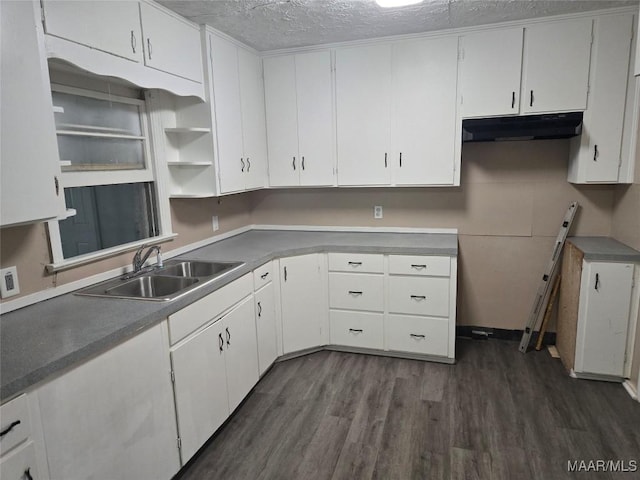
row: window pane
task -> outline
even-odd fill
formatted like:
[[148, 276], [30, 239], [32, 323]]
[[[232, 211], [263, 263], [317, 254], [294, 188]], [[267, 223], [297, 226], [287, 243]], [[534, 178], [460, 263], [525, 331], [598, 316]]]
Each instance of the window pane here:
[[145, 169], [143, 141], [139, 140], [77, 136], [58, 135], [58, 147], [61, 161], [70, 161], [72, 166], [62, 166], [63, 171], [104, 170]]
[[154, 191], [152, 182], [142, 183], [66, 188], [65, 193], [67, 207], [76, 209], [76, 215], [59, 222], [64, 259], [156, 236], [158, 232]]
[[84, 96], [62, 93], [53, 91], [52, 94], [54, 106], [63, 107], [64, 113], [55, 113], [56, 129], [63, 130], [92, 131], [106, 133], [141, 136], [142, 132], [139, 107], [135, 105], [114, 101], [103, 100]]

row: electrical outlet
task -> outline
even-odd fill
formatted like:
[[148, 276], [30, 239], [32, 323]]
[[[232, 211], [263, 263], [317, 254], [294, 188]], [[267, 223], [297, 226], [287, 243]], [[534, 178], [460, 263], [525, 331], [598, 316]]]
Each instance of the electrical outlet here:
[[20, 291], [19, 286], [16, 266], [13, 266], [0, 270], [0, 297], [5, 298], [10, 297], [19, 294]]
[[213, 230], [214, 232], [219, 230], [219, 220], [217, 215], [213, 216], [212, 217], [212, 222]]
[[383, 207], [381, 206], [374, 206], [374, 219], [382, 219], [383, 217]]

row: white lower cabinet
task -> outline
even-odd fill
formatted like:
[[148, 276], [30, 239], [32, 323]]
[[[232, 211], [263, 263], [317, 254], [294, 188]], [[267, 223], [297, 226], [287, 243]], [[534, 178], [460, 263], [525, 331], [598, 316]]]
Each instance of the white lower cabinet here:
[[331, 344], [382, 350], [384, 348], [383, 327], [383, 314], [379, 313], [352, 311], [330, 310], [331, 339]]
[[25, 480], [38, 479], [42, 478], [37, 467], [35, 446], [33, 441], [30, 441], [0, 458], [0, 477], [4, 480]]
[[449, 312], [449, 291], [450, 283], [448, 278], [440, 277], [413, 277], [391, 276], [389, 280], [389, 312], [394, 313], [402, 313], [420, 315], [430, 315], [447, 317]]
[[166, 352], [166, 324], [162, 323], [145, 331], [35, 390], [39, 404], [50, 479], [70, 479], [169, 478], [180, 469], [173, 398], [168, 373], [170, 369], [169, 358]]
[[397, 351], [439, 356], [447, 356], [448, 352], [448, 348], [449, 322], [447, 318], [434, 318], [392, 314], [388, 316], [386, 331], [387, 348], [392, 351]]
[[270, 283], [255, 292], [256, 328], [258, 347], [258, 352], [259, 374], [261, 375], [273, 364], [277, 357], [276, 315], [275, 304], [275, 291], [273, 283]]

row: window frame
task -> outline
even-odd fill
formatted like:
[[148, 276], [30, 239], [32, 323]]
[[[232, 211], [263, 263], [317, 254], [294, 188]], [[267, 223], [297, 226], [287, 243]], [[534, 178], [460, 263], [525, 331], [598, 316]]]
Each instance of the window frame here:
[[79, 171], [61, 171], [60, 180], [61, 194], [64, 199], [64, 189], [76, 187], [151, 182], [155, 196], [157, 228], [159, 235], [64, 259], [59, 222], [75, 214], [72, 209], [67, 209], [68, 216], [48, 221], [47, 226], [52, 262], [46, 265], [48, 272], [56, 272], [117, 255], [121, 253], [134, 250], [145, 244], [156, 244], [172, 240], [177, 235], [172, 232], [169, 199], [166, 190], [166, 182], [155, 154], [154, 141], [154, 133], [150, 119], [147, 96], [143, 99], [114, 95], [93, 90], [52, 83], [50, 91], [134, 105], [138, 106], [140, 118], [144, 159], [144, 168], [137, 169]]

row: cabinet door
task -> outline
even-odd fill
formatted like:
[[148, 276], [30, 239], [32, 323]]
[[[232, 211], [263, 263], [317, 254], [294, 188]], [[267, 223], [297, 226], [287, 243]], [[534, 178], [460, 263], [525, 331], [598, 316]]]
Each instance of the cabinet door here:
[[171, 389], [169, 357], [166, 350], [166, 330], [157, 325], [41, 387], [37, 391], [51, 479], [63, 479], [168, 478], [178, 472], [179, 464], [174, 403]]
[[175, 381], [174, 385], [178, 430], [181, 441], [181, 457], [183, 466], [226, 419], [229, 413], [226, 378], [223, 331], [222, 322], [218, 321], [207, 328], [172, 351], [171, 358]]
[[398, 43], [393, 46], [393, 98], [392, 129], [394, 176], [394, 184], [432, 184], [449, 185], [454, 183], [454, 156], [456, 120], [457, 37], [424, 40]]
[[29, 441], [20, 447], [1, 457], [0, 460], [0, 477], [4, 480], [18, 480], [37, 479], [45, 477], [39, 475], [37, 466], [35, 445], [33, 441]]
[[239, 71], [244, 154], [246, 163], [245, 176], [245, 189], [263, 188], [267, 183], [267, 151], [265, 117], [265, 110], [264, 85], [262, 73], [262, 62], [258, 56], [239, 47], [238, 52]]
[[586, 109], [592, 33], [592, 19], [577, 19], [568, 21], [536, 24], [525, 28], [525, 44], [524, 51], [521, 112], [526, 113], [558, 111], [577, 111]]
[[576, 351], [576, 370], [583, 372], [619, 376], [623, 376], [631, 297], [634, 264], [591, 262], [584, 262], [582, 275]]
[[255, 293], [256, 323], [258, 350], [259, 372], [261, 376], [273, 363], [277, 357], [276, 321], [274, 287], [273, 283], [268, 284]]
[[264, 73], [269, 168], [269, 185], [273, 187], [290, 186], [298, 186], [300, 182], [299, 175], [300, 162], [298, 156], [298, 119], [296, 97], [296, 68], [293, 54], [276, 57], [270, 57], [263, 59]]
[[138, 7], [138, 2], [93, 1], [89, 2], [69, 1], [46, 1], [42, 3], [44, 11], [46, 33], [131, 60], [141, 62], [143, 58], [143, 40], [140, 30], [140, 19]]
[[230, 193], [244, 190], [245, 182], [244, 170], [246, 166], [244, 162], [242, 127], [242, 115], [240, 107], [240, 85], [237, 47], [230, 42], [214, 35], [208, 35], [211, 44], [214, 102], [218, 161], [221, 193]]
[[462, 116], [466, 118], [517, 114], [519, 110], [519, 101], [522, 58], [523, 28], [509, 28], [469, 34], [461, 37], [462, 53], [460, 83]]
[[257, 382], [259, 377], [254, 303], [253, 296], [244, 301], [223, 318], [227, 380], [229, 408], [232, 413]]
[[381, 45], [340, 49], [336, 51], [337, 138], [338, 164], [338, 184], [342, 186], [355, 185], [384, 185], [389, 183], [390, 149], [391, 77], [391, 45]]
[[326, 298], [323, 294], [326, 281], [323, 277], [320, 266], [320, 259], [318, 254], [313, 254], [281, 259], [280, 264], [283, 341], [284, 354], [320, 345], [322, 341], [321, 327], [328, 314], [328, 307]]
[[622, 144], [622, 135], [629, 68], [630, 42], [632, 35], [632, 17], [628, 15], [599, 17], [596, 22], [596, 39], [593, 55], [593, 80], [590, 88], [591, 94], [582, 133], [580, 154], [586, 163], [586, 182], [617, 182], [618, 176]]
[[152, 4], [141, 2], [140, 7], [141, 20], [144, 39], [145, 64], [150, 67], [200, 83], [203, 82], [201, 41], [198, 27], [189, 23], [185, 20], [177, 18], [161, 10]]
[[333, 106], [331, 60], [329, 51], [323, 51], [295, 55], [295, 71], [297, 90], [298, 134], [299, 138], [300, 170], [300, 184], [304, 186], [326, 186], [334, 184], [335, 142], [333, 115]]
[[60, 174], [58, 152], [48, 71], [41, 31], [33, 27], [35, 21], [37, 4], [32, 2], [0, 2], [0, 29], [1, 41], [0, 92], [2, 115], [0, 126], [0, 156], [1, 160], [0, 191], [0, 225], [4, 226], [52, 218], [63, 212], [64, 207], [62, 189], [56, 190], [56, 179]]

